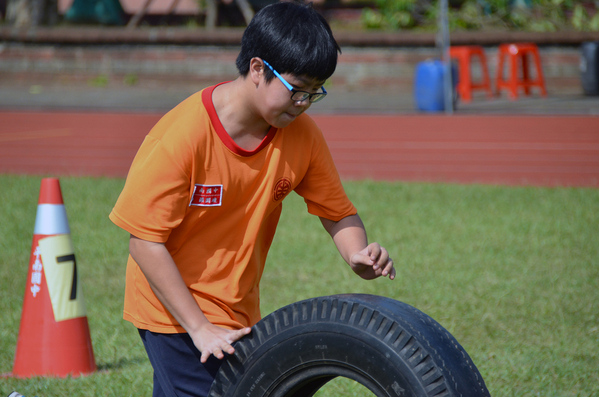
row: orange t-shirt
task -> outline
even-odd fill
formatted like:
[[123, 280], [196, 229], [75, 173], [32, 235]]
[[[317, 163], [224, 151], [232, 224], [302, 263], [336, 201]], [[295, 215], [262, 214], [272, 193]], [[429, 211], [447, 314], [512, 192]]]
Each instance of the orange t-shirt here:
[[[250, 152], [237, 146], [224, 129], [218, 118], [211, 99], [214, 87], [210, 87], [188, 98], [163, 117], [144, 140], [133, 162], [124, 188], [109, 217], [113, 222], [133, 235], [144, 240], [165, 243], [190, 291], [209, 320], [216, 325], [231, 329], [254, 325], [260, 318], [259, 283], [281, 211], [283, 198], [293, 189], [303, 197], [311, 214], [337, 221], [357, 212], [345, 193], [322, 133], [307, 115], [302, 115], [284, 129], [271, 128], [259, 147]], [[161, 333], [180, 333], [185, 331], [158, 300], [136, 262], [129, 256], [127, 267], [124, 318], [139, 328]]]

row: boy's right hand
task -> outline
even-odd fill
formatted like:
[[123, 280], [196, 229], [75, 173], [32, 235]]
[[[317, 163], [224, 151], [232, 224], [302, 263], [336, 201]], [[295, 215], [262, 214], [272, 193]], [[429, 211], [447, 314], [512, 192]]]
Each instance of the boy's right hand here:
[[208, 322], [201, 327], [197, 332], [189, 333], [195, 345], [201, 353], [201, 362], [205, 364], [211, 354], [219, 359], [223, 359], [225, 357], [224, 353], [233, 354], [235, 350], [232, 344], [251, 332], [251, 328], [247, 327], [237, 330], [230, 330], [220, 327]]

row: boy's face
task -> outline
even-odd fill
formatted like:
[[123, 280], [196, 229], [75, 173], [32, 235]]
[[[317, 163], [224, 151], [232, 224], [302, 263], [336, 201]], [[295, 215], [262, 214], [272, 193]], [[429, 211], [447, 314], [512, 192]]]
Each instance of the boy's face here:
[[[283, 128], [287, 126], [311, 106], [311, 102], [307, 99], [300, 101], [295, 101], [291, 99], [292, 93], [279, 78], [276, 77], [267, 83], [262, 75], [261, 87], [262, 105], [261, 113], [263, 118], [272, 126], [278, 128]], [[296, 90], [311, 93], [315, 93], [320, 92], [324, 82], [303, 76], [297, 76], [285, 73], [280, 76], [291, 85]]]

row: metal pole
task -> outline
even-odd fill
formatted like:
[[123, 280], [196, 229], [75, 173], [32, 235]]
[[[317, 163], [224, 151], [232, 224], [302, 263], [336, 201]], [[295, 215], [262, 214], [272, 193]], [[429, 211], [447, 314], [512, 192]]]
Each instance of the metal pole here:
[[448, 18], [448, 0], [440, 0], [439, 26], [439, 30], [437, 38], [437, 42], [442, 54], [443, 72], [443, 85], [445, 114], [453, 114], [453, 86], [451, 64], [451, 60], [449, 52], [450, 44], [450, 40]]

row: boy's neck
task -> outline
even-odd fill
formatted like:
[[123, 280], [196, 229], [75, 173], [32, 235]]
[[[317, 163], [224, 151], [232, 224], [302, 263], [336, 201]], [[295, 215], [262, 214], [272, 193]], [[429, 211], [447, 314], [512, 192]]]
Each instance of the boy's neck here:
[[228, 134], [238, 146], [245, 150], [251, 151], [258, 147], [268, 132], [271, 127], [267, 122], [254, 111], [251, 105], [254, 101], [248, 79], [239, 76], [237, 79], [229, 83], [223, 84], [215, 88], [212, 95], [212, 100], [217, 114], [221, 123]]

